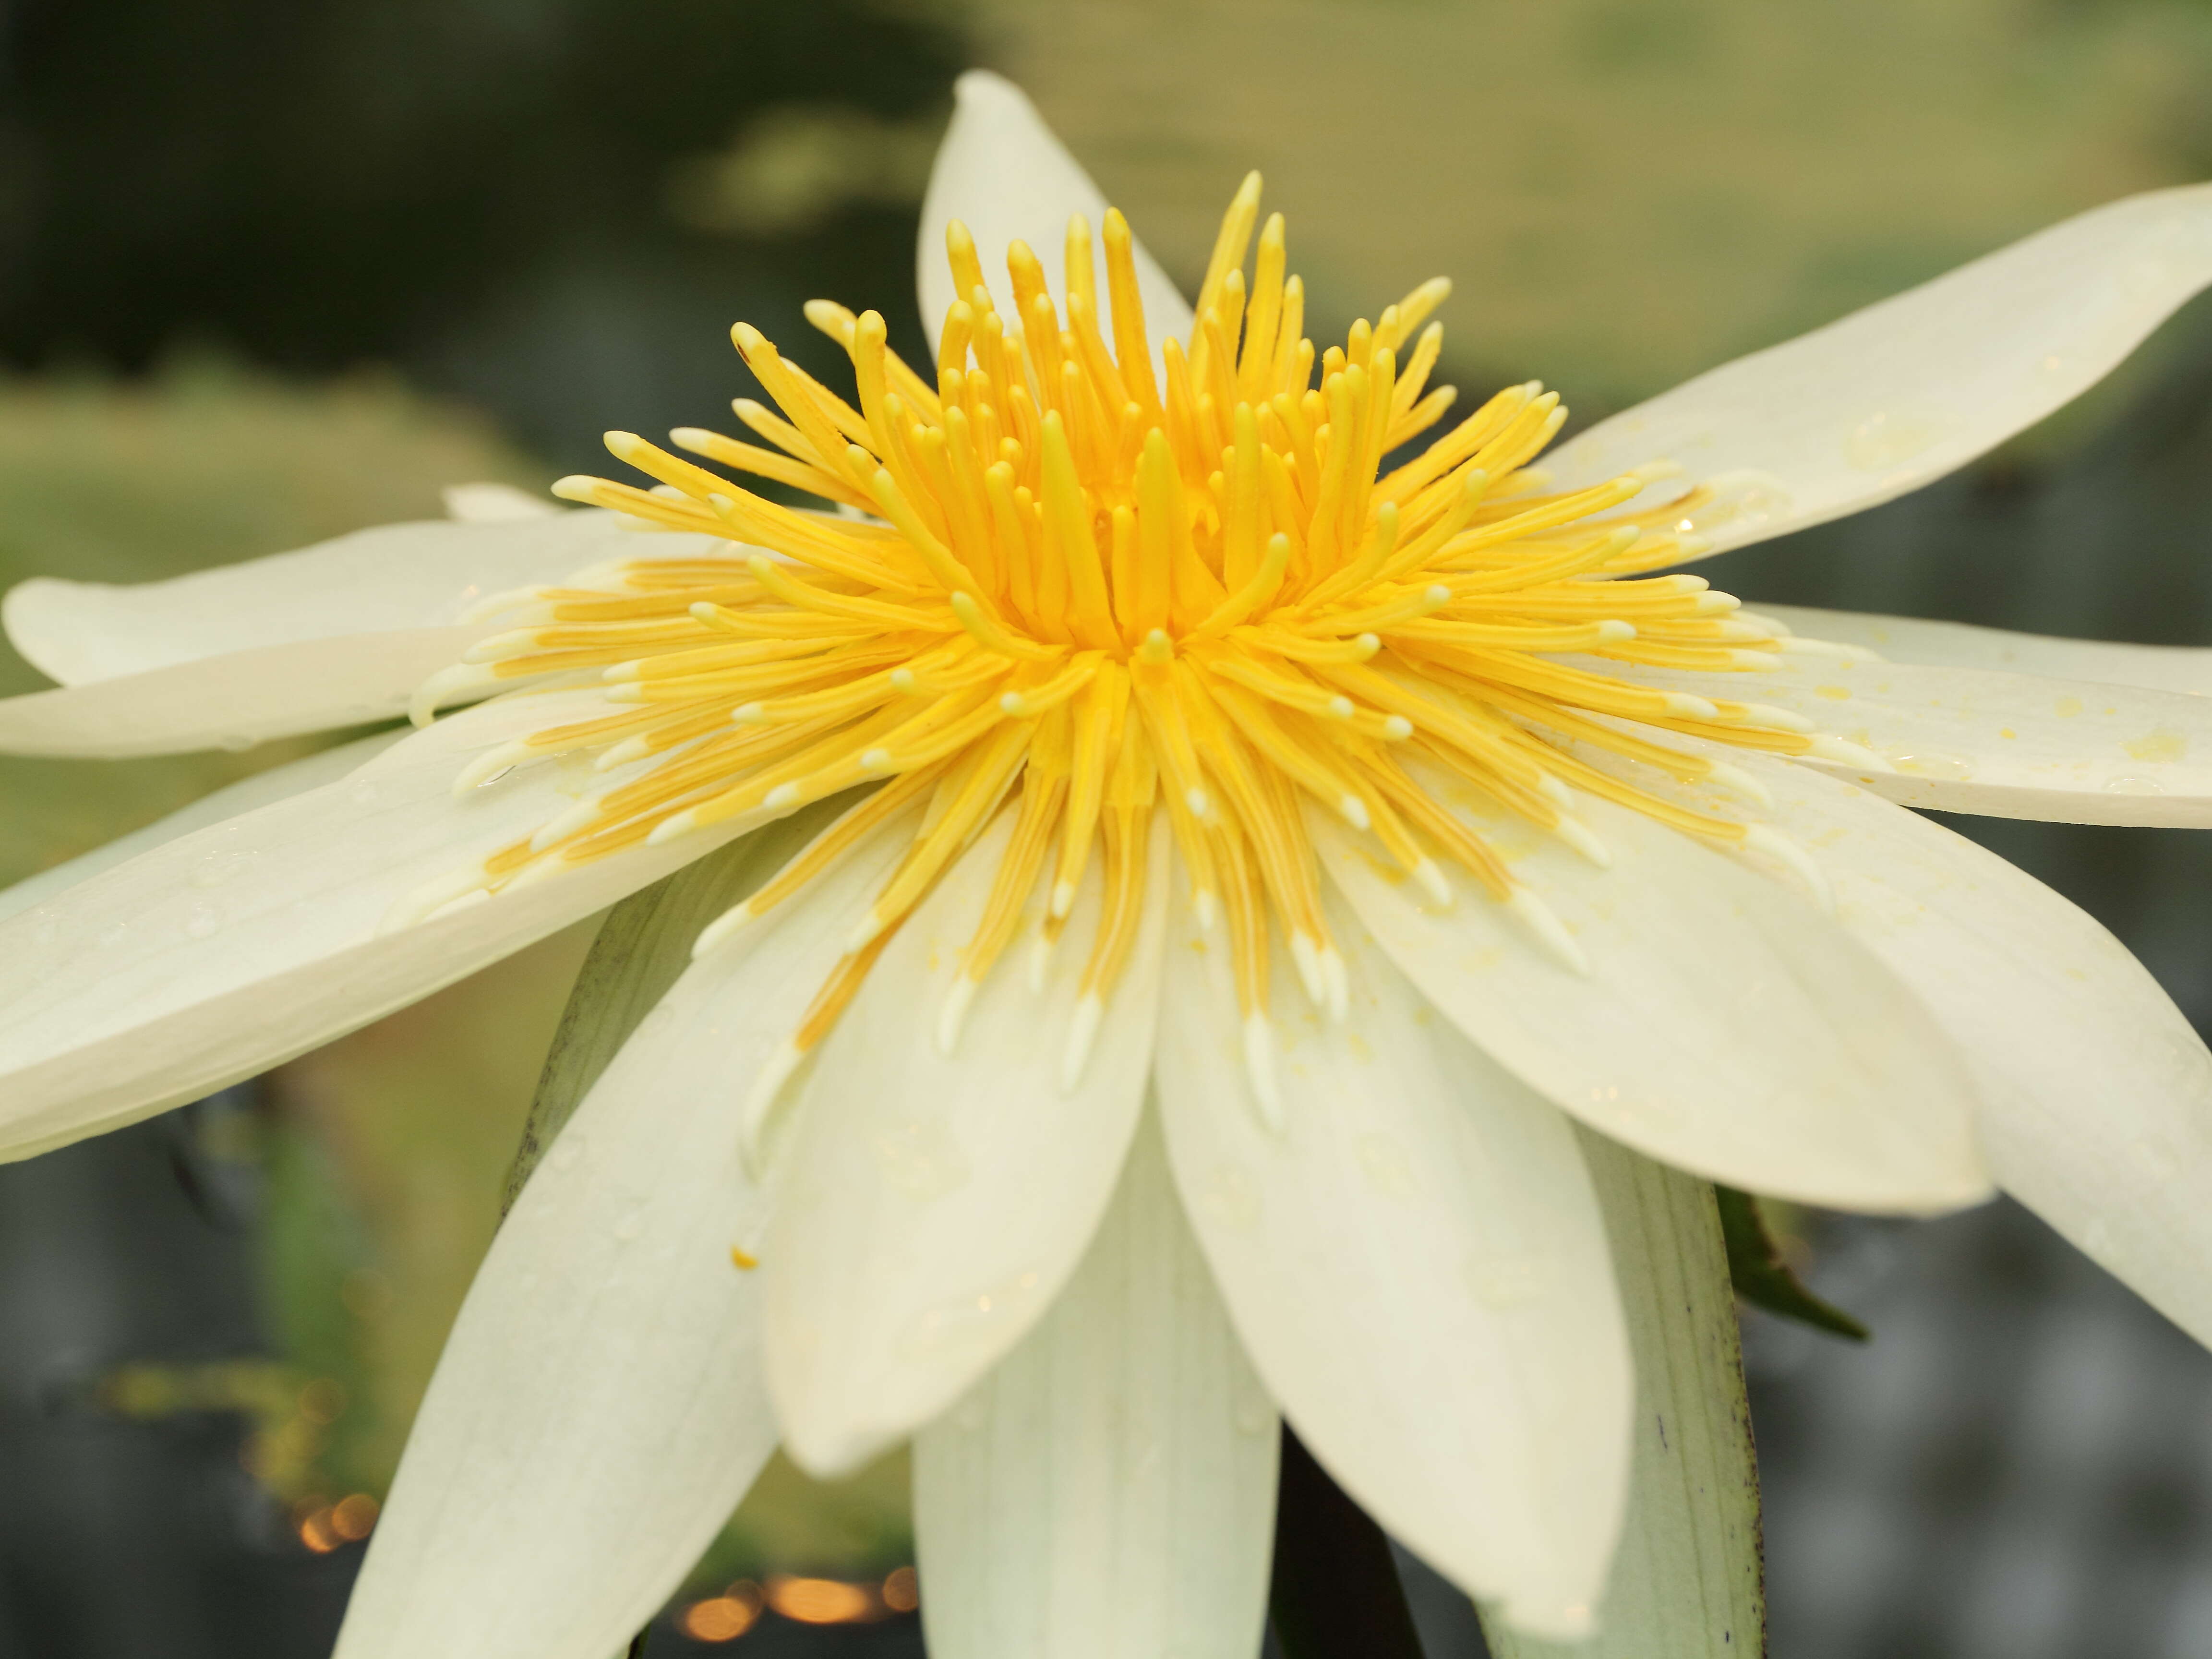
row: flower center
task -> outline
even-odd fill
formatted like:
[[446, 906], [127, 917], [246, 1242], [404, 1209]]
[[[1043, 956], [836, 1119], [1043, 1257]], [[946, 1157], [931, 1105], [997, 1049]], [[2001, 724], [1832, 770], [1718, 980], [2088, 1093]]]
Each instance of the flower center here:
[[639, 771], [415, 907], [742, 817], [772, 817], [872, 781], [884, 787], [700, 940], [702, 950], [794, 895], [845, 849], [903, 810], [923, 807], [918, 836], [761, 1091], [751, 1120], [836, 1019], [888, 939], [1018, 787], [1012, 830], [939, 1031], [949, 1048], [975, 988], [1027, 927], [1054, 950], [1093, 858], [1105, 892], [1064, 1071], [1073, 1084], [1138, 928], [1152, 817], [1165, 813], [1200, 921], [1226, 918], [1257, 1093], [1270, 1111], [1268, 939], [1281, 928], [1306, 996], [1341, 1015], [1347, 982], [1323, 916], [1306, 811], [1336, 814], [1443, 904], [1449, 861], [1571, 961], [1572, 941], [1434, 787], [1453, 780], [1601, 862], [1605, 848], [1572, 811], [1578, 788], [1717, 844], [1761, 847], [1819, 876], [1772, 831], [1666, 800], [1581, 757], [1592, 750], [1759, 803], [1765, 793], [1743, 769], [1651, 740], [1652, 728], [1749, 749], [1883, 764], [1784, 710], [1632, 684], [1604, 663], [1725, 672], [1770, 667], [1796, 644], [1692, 574], [1644, 575], [1702, 550], [1691, 529], [1715, 492], [1698, 489], [1650, 511], [1625, 510], [1669, 465], [1557, 493], [1532, 465], [1567, 414], [1538, 384], [1507, 387], [1407, 460], [1385, 463], [1438, 423], [1456, 394], [1430, 386], [1448, 283], [1431, 281], [1316, 357], [1277, 214], [1261, 230], [1249, 289], [1243, 271], [1259, 211], [1255, 173], [1229, 209], [1200, 291], [1192, 340], [1150, 346], [1127, 222], [1106, 214], [1102, 307], [1088, 224], [1070, 222], [1062, 304], [1027, 246], [1008, 251], [1015, 314], [996, 310], [967, 230], [947, 233], [956, 286], [933, 382], [888, 349], [882, 317], [816, 301], [806, 314], [851, 356], [857, 408], [738, 324], [734, 342], [781, 413], [741, 398], [735, 411], [764, 447], [686, 428], [672, 441], [709, 463], [809, 492], [838, 512], [796, 511], [630, 434], [609, 434], [608, 447], [659, 487], [569, 477], [556, 495], [738, 544], [730, 556], [637, 559], [501, 601], [517, 624], [425, 687], [417, 715], [453, 695], [582, 672], [603, 680], [607, 712], [502, 747], [469, 769], [464, 787], [520, 762], [580, 750]]

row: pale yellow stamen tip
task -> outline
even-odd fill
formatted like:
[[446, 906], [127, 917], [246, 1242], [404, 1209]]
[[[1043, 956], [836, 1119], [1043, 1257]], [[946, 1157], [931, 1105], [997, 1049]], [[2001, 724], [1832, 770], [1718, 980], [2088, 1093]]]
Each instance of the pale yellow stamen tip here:
[[1277, 1084], [1274, 1060], [1274, 1038], [1271, 1023], [1264, 1012], [1255, 1012], [1245, 1018], [1243, 1034], [1245, 1066], [1258, 1117], [1263, 1127], [1272, 1133], [1281, 1133], [1286, 1118]]
[[1061, 881], [1055, 884], [1051, 892], [1049, 902], [1049, 915], [1056, 920], [1064, 920], [1071, 914], [1078, 891], [1073, 883]]
[[748, 900], [732, 907], [704, 928], [695, 940], [691, 951], [692, 959], [696, 961], [704, 957], [749, 925], [754, 915]]
[[756, 1176], [760, 1173], [761, 1152], [765, 1133], [784, 1086], [803, 1062], [805, 1053], [787, 1039], [764, 1064], [740, 1110], [739, 1151], [748, 1173]]
[[1555, 833], [1588, 862], [1599, 868], [1611, 868], [1613, 858], [1607, 844], [1582, 821], [1571, 815], [1563, 814], [1555, 828]]
[[1371, 818], [1366, 804], [1356, 794], [1347, 793], [1340, 798], [1338, 805], [1340, 816], [1355, 829], [1366, 831], [1371, 825]]
[[1394, 741], [1405, 741], [1413, 736], [1414, 729], [1411, 721], [1405, 717], [1395, 714], [1387, 717], [1383, 723], [1384, 737]]
[[480, 867], [450, 872], [421, 885], [391, 905], [375, 928], [378, 935], [390, 934], [418, 924], [459, 899], [483, 891], [484, 876]]
[[1741, 722], [1789, 732], [1803, 733], [1814, 731], [1814, 724], [1809, 719], [1791, 710], [1759, 703], [1741, 704]]
[[1743, 845], [1746, 851], [1761, 854], [1781, 864], [1796, 876], [1819, 908], [1832, 915], [1834, 910], [1833, 891], [1820, 866], [1805, 848], [1764, 823], [1747, 826]]
[[580, 802], [556, 817], [542, 826], [532, 837], [529, 845], [532, 853], [541, 853], [573, 836], [590, 828], [599, 821], [601, 813], [596, 802]]
[[659, 846], [667, 844], [693, 832], [701, 826], [696, 814], [690, 810], [672, 815], [653, 828], [647, 836], [647, 845]]
[[1876, 652], [1863, 647], [1790, 635], [1777, 636], [1775, 642], [1780, 651], [1788, 654], [1826, 657], [1853, 663], [1874, 663], [1886, 660]]
[[1439, 908], [1449, 908], [1454, 902], [1454, 894], [1445, 872], [1434, 859], [1423, 857], [1412, 871], [1412, 878]]
[[452, 792], [456, 798], [463, 798], [474, 789], [494, 781], [520, 764], [538, 757], [540, 753], [526, 743], [517, 741], [499, 744], [490, 749], [464, 768], [456, 779]]
[[1302, 986], [1310, 1001], [1318, 1009], [1327, 1008], [1328, 997], [1328, 984], [1321, 960], [1322, 946], [1312, 935], [1301, 932], [1292, 932], [1289, 942], [1291, 954]]
[[936, 1036], [937, 1051], [948, 1058], [955, 1053], [968, 1015], [979, 988], [977, 982], [963, 973], [957, 976], [948, 991], [940, 1011]]
[[1713, 761], [1705, 781], [1714, 787], [1759, 808], [1771, 810], [1774, 803], [1771, 793], [1761, 781], [1743, 769], [1729, 763]]
[[1533, 939], [1570, 971], [1586, 976], [1589, 971], [1589, 959], [1557, 915], [1530, 890], [1524, 887], [1516, 889], [1504, 901], [1505, 908], [1515, 916]]
[[1103, 1020], [1103, 1003], [1096, 994], [1087, 994], [1080, 999], [1073, 1014], [1062, 1061], [1059, 1082], [1062, 1095], [1073, 1093], [1081, 1080]]
[[1686, 693], [1670, 692], [1662, 694], [1666, 714], [1674, 717], [1710, 721], [1718, 719], [1720, 711], [1711, 700]]
[[1806, 758], [1828, 761], [1868, 773], [1891, 774], [1898, 769], [1888, 760], [1864, 746], [1828, 734], [1816, 734], [1809, 738], [1810, 746], [1805, 752]]

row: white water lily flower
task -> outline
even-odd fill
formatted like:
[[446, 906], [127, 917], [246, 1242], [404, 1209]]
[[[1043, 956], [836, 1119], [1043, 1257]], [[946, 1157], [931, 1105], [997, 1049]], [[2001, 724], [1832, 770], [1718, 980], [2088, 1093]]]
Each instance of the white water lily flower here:
[[810, 1470], [836, 1474], [911, 1436], [933, 1652], [1250, 1654], [1263, 1620], [1278, 1409], [1363, 1505], [1453, 1581], [1539, 1633], [1588, 1629], [1625, 1504], [1632, 1379], [1604, 1231], [1572, 1121], [1703, 1176], [1829, 1206], [1918, 1213], [2012, 1191], [2202, 1340], [2212, 1334], [2212, 1060], [2176, 1008], [2100, 927], [2021, 872], [1894, 803], [2084, 822], [2212, 824], [2211, 658], [1818, 613], [1753, 616], [1692, 574], [1648, 573], [1876, 503], [1960, 465], [2081, 391], [2212, 276], [2212, 190], [2172, 191], [2110, 205], [1602, 424], [1534, 465], [1565, 414], [1538, 386], [1509, 387], [1402, 465], [1382, 462], [1442, 418], [1431, 283], [1316, 356], [1256, 177], [1235, 198], [1193, 313], [1013, 88], [970, 75], [927, 201], [922, 308], [942, 329], [933, 375], [890, 353], [879, 316], [809, 307], [854, 363], [856, 403], [821, 386], [741, 324], [737, 344], [781, 410], [738, 404], [759, 446], [686, 428], [674, 441], [708, 463], [810, 489], [836, 511], [798, 513], [627, 434], [609, 441], [657, 488], [568, 479], [560, 493], [611, 510], [532, 518], [503, 495], [462, 503], [478, 522], [398, 527], [143, 589], [33, 581], [8, 597], [10, 636], [64, 688], [0, 703], [0, 746], [37, 752], [146, 753], [346, 722], [439, 702], [490, 698], [416, 733], [265, 776], [8, 896], [0, 1150], [22, 1157], [200, 1095], [363, 1024], [808, 803], [881, 783], [701, 939], [696, 959], [596, 1084], [504, 1226], [459, 1318], [355, 1595], [340, 1654], [601, 1658], [668, 1595], [780, 1440]]

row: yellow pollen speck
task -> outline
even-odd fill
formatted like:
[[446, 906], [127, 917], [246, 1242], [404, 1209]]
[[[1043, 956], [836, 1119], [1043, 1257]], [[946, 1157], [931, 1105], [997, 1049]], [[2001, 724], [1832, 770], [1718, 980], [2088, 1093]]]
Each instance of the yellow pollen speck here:
[[[602, 705], [480, 763], [484, 769], [558, 761], [582, 784], [577, 802], [529, 835], [406, 900], [402, 919], [607, 854], [842, 798], [854, 805], [815, 845], [700, 938], [702, 952], [751, 925], [868, 834], [909, 825], [913, 840], [779, 1060], [764, 1096], [827, 1034], [898, 928], [1002, 814], [1012, 822], [975, 935], [930, 951], [930, 968], [959, 969], [939, 1042], [957, 1044], [964, 1000], [1010, 951], [1034, 977], [1079, 974], [1084, 1020], [1061, 1077], [1073, 1087], [1144, 916], [1153, 823], [1164, 819], [1194, 909], [1229, 954], [1249, 1030], [1294, 1029], [1269, 1008], [1273, 940], [1288, 939], [1314, 1008], [1344, 1008], [1307, 812], [1346, 825], [1377, 866], [1446, 903], [1452, 864], [1474, 902], [1519, 902], [1509, 864], [1558, 839], [1602, 861], [1604, 847], [1574, 813], [1581, 791], [1721, 846], [1738, 846], [1745, 827], [1630, 780], [1707, 781], [1716, 766], [1668, 743], [1670, 733], [1789, 757], [1816, 747], [1801, 716], [1725, 696], [1720, 678], [1775, 666], [1782, 644], [1695, 578], [1654, 574], [1707, 550], [1692, 528], [1733, 486], [1675, 483], [1670, 462], [1558, 490], [1534, 465], [1568, 417], [1540, 382], [1509, 386], [1452, 422], [1453, 390], [1428, 386], [1442, 348], [1442, 280], [1423, 284], [1323, 350], [1304, 334], [1305, 288], [1285, 267], [1281, 216], [1260, 222], [1254, 173], [1224, 219], [1187, 336], [1165, 337], [1143, 316], [1134, 243], [1121, 216], [1068, 227], [1067, 269], [1094, 273], [1057, 299], [1029, 246], [1006, 250], [1011, 307], [998, 311], [966, 228], [947, 232], [957, 286], [933, 361], [910, 366], [889, 348], [884, 318], [817, 300], [805, 313], [850, 358], [850, 392], [819, 382], [744, 323], [731, 337], [769, 401], [735, 403], [744, 440], [686, 426], [667, 448], [617, 432], [607, 445], [644, 483], [567, 477], [556, 494], [683, 537], [512, 599], [512, 623], [417, 696], [423, 718], [443, 697], [583, 680], [603, 683]], [[1659, 691], [1609, 671], [1613, 664], [1713, 676], [1695, 691]], [[1091, 940], [1060, 940], [1086, 878], [1101, 897]], [[801, 511], [746, 487], [763, 477], [819, 504]]]
[[1841, 701], [1850, 698], [1852, 694], [1849, 689], [1841, 685], [1828, 684], [1815, 688], [1815, 695], [1829, 700]]
[[2061, 718], [2074, 718], [2081, 713], [2084, 706], [2079, 698], [2070, 695], [2059, 697], [2053, 705], [2055, 714]]
[[731, 1260], [736, 1267], [743, 1271], [751, 1271], [759, 1266], [757, 1259], [742, 1249], [733, 1245], [730, 1250]]
[[2187, 740], [2181, 733], [2170, 730], [2161, 729], [2122, 744], [2123, 750], [2132, 759], [2145, 762], [2173, 762], [2182, 759], [2187, 749]]
[[2016, 739], [2017, 734], [2014, 729], [2009, 727], [2000, 728], [1998, 735], [2002, 738], [2008, 740]]

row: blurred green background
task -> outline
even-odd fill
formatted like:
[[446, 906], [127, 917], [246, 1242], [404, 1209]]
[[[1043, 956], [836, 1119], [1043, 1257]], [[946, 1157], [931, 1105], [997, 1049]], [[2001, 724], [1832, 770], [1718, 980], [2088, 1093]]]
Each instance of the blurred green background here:
[[[980, 62], [1018, 78], [1173, 273], [1194, 279], [1227, 195], [1248, 167], [1265, 169], [1322, 338], [1434, 273], [1455, 278], [1443, 380], [1471, 392], [1540, 375], [1587, 421], [2115, 195], [2212, 175], [2212, 6], [2204, 0], [400, 0], [367, 9], [324, 0], [21, 0], [0, 25], [0, 583], [40, 573], [132, 581], [293, 547], [368, 524], [438, 514], [442, 486], [489, 477], [537, 489], [563, 471], [600, 468], [599, 430], [722, 423], [730, 396], [752, 392], [726, 337], [742, 315], [825, 375], [836, 366], [798, 312], [817, 293], [884, 310], [911, 344], [914, 216], [956, 72]], [[278, 1072], [214, 1155], [250, 1170], [261, 1371], [194, 1383], [158, 1354], [107, 1353], [143, 1416], [202, 1407], [210, 1387], [255, 1425], [248, 1462], [295, 1518], [384, 1486], [451, 1317], [495, 1224], [499, 1191], [545, 1048], [592, 930], [588, 924]], [[1921, 501], [1729, 559], [1723, 581], [1753, 596], [1893, 608], [2071, 633], [2212, 640], [2206, 561], [2212, 335], [2199, 306], [2085, 402]], [[127, 763], [0, 760], [0, 880], [16, 880], [299, 750], [295, 744]], [[2175, 840], [2008, 825], [1992, 839], [2123, 928], [2201, 1022], [2212, 1005], [2212, 965], [2161, 893], [2212, 893], [2212, 865]], [[830, 1491], [780, 1469], [752, 1499], [696, 1582], [785, 1570], [875, 1574], [906, 1558], [901, 1467]], [[43, 683], [8, 657], [0, 692]]]

